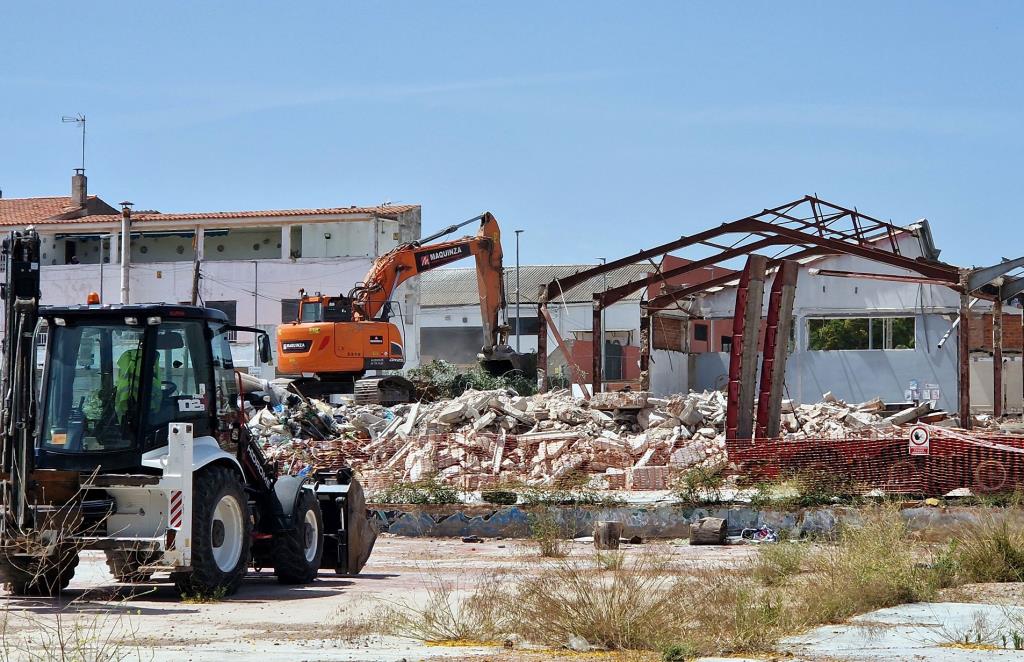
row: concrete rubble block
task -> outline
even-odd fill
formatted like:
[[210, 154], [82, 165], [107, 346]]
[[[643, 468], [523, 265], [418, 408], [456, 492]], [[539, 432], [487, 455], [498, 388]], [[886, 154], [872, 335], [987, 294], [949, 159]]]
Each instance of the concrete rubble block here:
[[649, 444], [648, 435], [644, 434], [640, 434], [628, 439], [627, 443], [631, 454], [636, 455], [640, 454], [647, 450]]
[[699, 409], [697, 403], [693, 401], [688, 401], [678, 416], [679, 420], [686, 425], [691, 426], [695, 426], [701, 423], [704, 419], [704, 415]]
[[480, 431], [492, 425], [498, 419], [498, 414], [493, 411], [488, 411], [475, 420], [473, 424], [473, 429], [476, 431]]
[[438, 422], [450, 425], [460, 422], [464, 419], [467, 406], [465, 402], [457, 401], [453, 401], [441, 411], [437, 418]]
[[902, 425], [915, 420], [931, 411], [931, 402], [924, 402], [916, 406], [905, 409], [883, 420], [883, 422], [893, 425]]
[[628, 391], [624, 392], [602, 392], [593, 395], [589, 403], [591, 408], [602, 410], [627, 409], [641, 409], [646, 407], [648, 398], [651, 393], [643, 391]]
[[634, 469], [645, 467], [649, 463], [655, 452], [655, 449], [649, 447], [637, 461], [633, 466]]

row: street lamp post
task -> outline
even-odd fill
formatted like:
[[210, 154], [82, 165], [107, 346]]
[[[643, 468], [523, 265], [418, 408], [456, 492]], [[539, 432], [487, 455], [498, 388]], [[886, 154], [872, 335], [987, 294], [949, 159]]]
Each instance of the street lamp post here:
[[520, 236], [523, 231], [522, 229], [515, 230], [516, 242], [516, 352], [521, 353], [521, 328], [520, 305], [520, 255], [519, 251], [520, 241]]
[[[600, 368], [600, 379], [602, 386], [606, 376], [606, 371], [607, 357], [605, 354], [605, 336], [607, 325], [606, 316], [607, 308], [602, 306], [601, 315], [601, 333], [599, 339], [594, 339], [594, 343], [600, 342], [599, 346], [602, 358]], [[603, 287], [604, 291], [608, 291], [608, 277], [606, 272], [603, 276]], [[606, 257], [598, 257], [602, 265], [606, 264]]]

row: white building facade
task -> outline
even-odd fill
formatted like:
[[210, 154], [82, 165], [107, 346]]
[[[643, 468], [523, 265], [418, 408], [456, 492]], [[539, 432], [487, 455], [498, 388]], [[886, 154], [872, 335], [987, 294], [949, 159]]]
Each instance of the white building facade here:
[[[196, 213], [131, 212], [128, 299], [131, 303], [190, 303], [196, 262], [199, 266], [199, 302], [225, 311], [234, 323], [262, 328], [274, 335], [278, 324], [294, 321], [300, 287], [309, 292], [346, 293], [366, 275], [374, 259], [401, 244], [420, 238], [421, 212], [419, 205]], [[119, 303], [121, 295], [122, 214], [98, 198], [85, 195], [84, 175], [79, 189], [73, 186], [72, 197], [34, 198], [0, 198], [0, 225], [9, 230], [33, 226], [41, 236], [41, 281], [43, 305], [85, 304], [89, 292], [101, 293], [103, 303]], [[411, 278], [393, 294], [395, 322], [403, 330], [408, 368], [418, 364], [419, 283]], [[239, 366], [250, 366], [254, 355], [251, 339], [239, 337], [236, 353]]]

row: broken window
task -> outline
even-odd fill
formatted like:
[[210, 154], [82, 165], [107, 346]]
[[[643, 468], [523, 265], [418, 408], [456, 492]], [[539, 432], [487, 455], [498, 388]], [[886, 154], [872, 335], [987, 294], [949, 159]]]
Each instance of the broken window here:
[[694, 341], [706, 342], [708, 339], [708, 325], [701, 323], [694, 323]]
[[874, 350], [915, 349], [915, 317], [856, 317], [854, 318], [820, 318], [808, 319], [808, 350]]

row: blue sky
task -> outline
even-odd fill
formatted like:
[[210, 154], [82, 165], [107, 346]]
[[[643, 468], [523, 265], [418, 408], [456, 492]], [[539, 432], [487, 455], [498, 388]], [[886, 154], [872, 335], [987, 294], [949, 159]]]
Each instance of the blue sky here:
[[59, 116], [82, 111], [88, 117], [90, 189], [112, 203], [131, 198], [139, 207], [171, 211], [280, 208], [411, 202], [423, 204], [425, 232], [490, 209], [508, 231], [523, 228], [522, 261], [551, 264], [616, 257], [810, 193], [904, 225], [927, 216], [946, 260], [969, 266], [1024, 253], [1016, 204], [1021, 181], [1024, 4], [1009, 2], [708, 3], [514, 2], [271, 3], [251, 2], [22, 3], [5, 7], [0, 21], [0, 187], [6, 197], [63, 194], [79, 159], [77, 132]]

